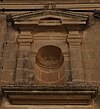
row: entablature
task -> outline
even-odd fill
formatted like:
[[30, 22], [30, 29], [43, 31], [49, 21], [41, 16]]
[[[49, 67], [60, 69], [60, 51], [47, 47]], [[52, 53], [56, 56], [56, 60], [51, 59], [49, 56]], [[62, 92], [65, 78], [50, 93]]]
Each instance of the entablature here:
[[61, 8], [66, 9], [76, 9], [85, 10], [83, 9], [88, 10], [94, 10], [92, 9], [96, 10], [94, 9], [99, 10], [100, 8], [100, 0], [38, 0], [38, 2], [34, 0], [26, 1], [28, 0], [20, 0], [20, 2], [19, 2], [15, 0], [16, 1], [8, 0], [1, 0], [0, 7], [0, 9], [44, 9], [47, 5], [52, 4], [54, 4], [57, 10], [58, 9], [63, 9]]

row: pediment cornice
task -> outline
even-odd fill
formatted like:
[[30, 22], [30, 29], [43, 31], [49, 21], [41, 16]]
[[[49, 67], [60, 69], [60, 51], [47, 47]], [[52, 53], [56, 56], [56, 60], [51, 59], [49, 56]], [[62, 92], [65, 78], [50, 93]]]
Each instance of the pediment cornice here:
[[11, 17], [15, 20], [20, 20], [25, 18], [26, 19], [35, 18], [42, 17], [46, 15], [52, 15], [65, 18], [67, 17], [68, 18], [78, 19], [83, 20], [88, 20], [86, 19], [90, 16], [87, 15], [74, 12], [70, 11], [56, 10], [51, 10], [53, 9], [49, 10], [38, 10], [34, 11], [21, 14], [14, 15]]
[[[52, 10], [46, 9], [48, 10], [38, 10], [30, 12], [20, 14], [12, 15], [9, 17], [7, 18], [11, 18], [15, 26], [18, 25], [16, 26], [21, 25], [31, 25], [31, 26], [35, 24], [36, 26], [36, 24], [39, 25], [40, 21], [41, 20], [45, 20], [48, 22], [44, 22], [46, 23], [42, 25], [53, 25], [51, 24], [55, 25], [54, 24], [56, 25], [69, 24], [67, 25], [72, 24], [84, 24], [86, 25], [89, 18], [89, 16], [87, 15], [74, 12], [70, 11], [59, 10], [55, 10], [51, 9]], [[52, 18], [52, 21], [55, 21], [53, 22], [50, 21], [50, 20], [47, 19]], [[56, 21], [57, 19], [57, 22], [55, 23], [53, 23]]]

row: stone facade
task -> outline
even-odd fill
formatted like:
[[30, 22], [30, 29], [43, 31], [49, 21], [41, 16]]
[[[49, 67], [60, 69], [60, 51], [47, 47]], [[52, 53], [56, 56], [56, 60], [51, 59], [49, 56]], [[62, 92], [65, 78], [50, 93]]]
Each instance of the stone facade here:
[[[74, 0], [66, 0], [62, 1], [58, 0], [49, 1], [42, 0], [37, 3], [35, 0], [31, 0], [29, 4], [27, 1], [20, 0], [20, 2], [8, 0], [0, 1], [0, 109], [77, 109], [99, 109], [100, 107], [100, 71], [100, 35], [100, 1], [94, 0]], [[46, 46], [52, 46], [56, 47], [61, 50], [60, 54], [59, 56], [52, 50], [54, 49], [48, 50], [47, 54], [41, 50], [41, 56], [37, 59], [41, 59], [42, 64], [37, 64], [36, 56], [41, 48]], [[42, 84], [42, 80], [45, 80], [46, 84]], [[36, 81], [36, 76], [39, 77], [38, 80], [39, 82]], [[62, 62], [59, 57], [61, 57], [63, 57]], [[54, 80], [54, 84], [50, 83]], [[60, 66], [54, 67], [55, 66], [60, 64]], [[46, 55], [51, 54], [49, 57]], [[56, 80], [59, 81], [56, 84]], [[63, 76], [64, 78], [60, 80]], [[40, 57], [44, 57], [44, 59]], [[45, 66], [49, 66], [48, 68]]]

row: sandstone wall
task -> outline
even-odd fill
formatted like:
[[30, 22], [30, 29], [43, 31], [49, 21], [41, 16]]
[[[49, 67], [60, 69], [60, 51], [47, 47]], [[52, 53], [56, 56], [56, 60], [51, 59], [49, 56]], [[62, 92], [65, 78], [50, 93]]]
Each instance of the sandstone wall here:
[[99, 33], [100, 29], [100, 20], [98, 19], [96, 19], [92, 18], [91, 24], [89, 28], [88, 29], [84, 31], [83, 39], [82, 50], [83, 59], [84, 67], [85, 77], [86, 81], [93, 82], [95, 82], [100, 85], [100, 72], [99, 74], [100, 68], [100, 31]]
[[99, 87], [99, 94], [95, 100], [95, 109], [99, 109], [100, 107], [100, 19], [92, 18], [91, 24], [89, 28], [84, 32], [83, 39], [82, 51], [83, 57], [84, 70], [85, 76], [85, 80], [94, 84], [97, 84]]
[[15, 43], [17, 35], [17, 34], [13, 28], [12, 28], [11, 24], [7, 24], [6, 20], [6, 16], [5, 15], [1, 15], [0, 18], [0, 29], [1, 27], [0, 32], [0, 79], [2, 82], [2, 84], [11, 83], [14, 79], [14, 75], [16, 67], [16, 62], [18, 47], [16, 43]]
[[[7, 24], [5, 15], [0, 15], [0, 84], [6, 84], [11, 83], [15, 81], [16, 73], [16, 66], [18, 54], [18, 42], [17, 44], [16, 39], [18, 36], [18, 31], [17, 33], [11, 25], [12, 24]], [[100, 86], [100, 19], [96, 19], [92, 18], [90, 27], [86, 30], [85, 30], [83, 34], [82, 53], [84, 69], [85, 81], [91, 82]], [[4, 101], [4, 104], [0, 109], [99, 109], [100, 107], [100, 95], [98, 95], [94, 103], [88, 106], [28, 106], [12, 106], [8, 104], [5, 103], [8, 103]], [[51, 40], [49, 39], [44, 39], [48, 41], [45, 43], [38, 37], [38, 40], [35, 35], [34, 45], [33, 43], [31, 47], [30, 58], [30, 63], [27, 65], [33, 70], [30, 70], [30, 75], [28, 75], [29, 81], [31, 77], [32, 81], [33, 81], [33, 75], [34, 69], [31, 67], [34, 67], [34, 62], [35, 54], [37, 53], [37, 49], [39, 49], [40, 48], [38, 44], [39, 43], [40, 43], [42, 47], [44, 45], [48, 42], [51, 43]], [[68, 47], [65, 40], [67, 38], [63, 39], [63, 43], [59, 40], [61, 40], [59, 36], [59, 39], [57, 40], [55, 45], [56, 45], [60, 46], [63, 50], [64, 55], [66, 60], [65, 63], [66, 65], [68, 62], [68, 69], [66, 69], [67, 74], [69, 72], [70, 72], [69, 60], [68, 51]], [[21, 64], [18, 66], [22, 68], [23, 71], [23, 64]], [[55, 43], [56, 38], [52, 43], [52, 44]], [[38, 43], [36, 42], [37, 40], [38, 42]], [[61, 43], [61, 47], [60, 45]], [[52, 40], [52, 37], [51, 38]]]

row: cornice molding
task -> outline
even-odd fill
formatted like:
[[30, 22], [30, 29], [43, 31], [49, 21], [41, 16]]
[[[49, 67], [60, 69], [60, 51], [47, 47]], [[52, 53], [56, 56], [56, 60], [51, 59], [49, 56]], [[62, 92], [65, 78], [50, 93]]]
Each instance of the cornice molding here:
[[[65, 25], [75, 25], [73, 26], [78, 25], [86, 25], [88, 24], [89, 16], [87, 15], [74, 12], [70, 11], [59, 10], [53, 9], [47, 9], [45, 10], [38, 10], [25, 13], [13, 15], [9, 15], [7, 16], [7, 20], [8, 22], [12, 22], [13, 23], [15, 27], [20, 28], [22, 28], [26, 26], [26, 28], [30, 26], [32, 27], [34, 25], [51, 26], [62, 25], [64, 24]], [[49, 20], [50, 17], [53, 20]]]
[[11, 10], [16, 10], [17, 11], [23, 9], [21, 10], [26, 9], [24, 10], [28, 9], [26, 10], [33, 9], [45, 9], [45, 7], [51, 4], [55, 5], [55, 8], [58, 9], [71, 9], [82, 10], [86, 9], [84, 10], [100, 10], [100, 1], [98, 2], [99, 1], [95, 2], [67, 2], [64, 0], [65, 1], [61, 1], [63, 0], [55, 2], [53, 1], [54, 2], [44, 1], [45, 2], [41, 1], [37, 3], [36, 1], [31, 1], [33, 2], [29, 1], [31, 2], [27, 1], [29, 2], [25, 1], [21, 2], [22, 1], [18, 2], [18, 1], [13, 2], [15, 1], [11, 2], [10, 1], [8, 2], [1, 2], [0, 5], [0, 10], [2, 10], [6, 12], [7, 8], [9, 11], [8, 12], [12, 11], [11, 12], [13, 11]]
[[[45, 3], [43, 2], [47, 3], [45, 2], [50, 3], [50, 2], [57, 3], [96, 3], [100, 2], [100, 0], [38, 0], [38, 3], [42, 3], [40, 2]], [[20, 2], [19, 2], [16, 0], [12, 1], [14, 0], [3, 0], [0, 2], [6, 3], [10, 3], [8, 2], [13, 3], [24, 3], [22, 2], [26, 3], [30, 3], [29, 2], [28, 0], [20, 0]], [[31, 3], [36, 3], [37, 5], [37, 1], [35, 0], [30, 0]]]
[[89, 16], [84, 14], [76, 13], [72, 11], [73, 12], [69, 11], [57, 10], [53, 9], [55, 10], [51, 9], [52, 10], [46, 9], [48, 10], [38, 10], [26, 13], [20, 14], [16, 15], [18, 14], [12, 16], [12, 18], [15, 20], [19, 20], [17, 19], [21, 20], [19, 19], [26, 17], [31, 17], [29, 18], [34, 17], [36, 17], [46, 15], [52, 15], [66, 17], [71, 17], [77, 19], [83, 20], [87, 20], [89, 17]]
[[79, 104], [90, 104], [92, 100], [93, 99], [94, 99], [97, 94], [98, 89], [97, 86], [93, 86], [88, 84], [89, 83], [83, 83], [79, 82], [77, 83], [68, 83], [64, 86], [41, 86], [27, 85], [23, 85], [19, 84], [15, 85], [10, 85], [2, 86], [2, 91], [4, 96], [5, 95], [11, 104], [21, 104], [19, 105], [28, 104], [72, 104], [70, 105]]

